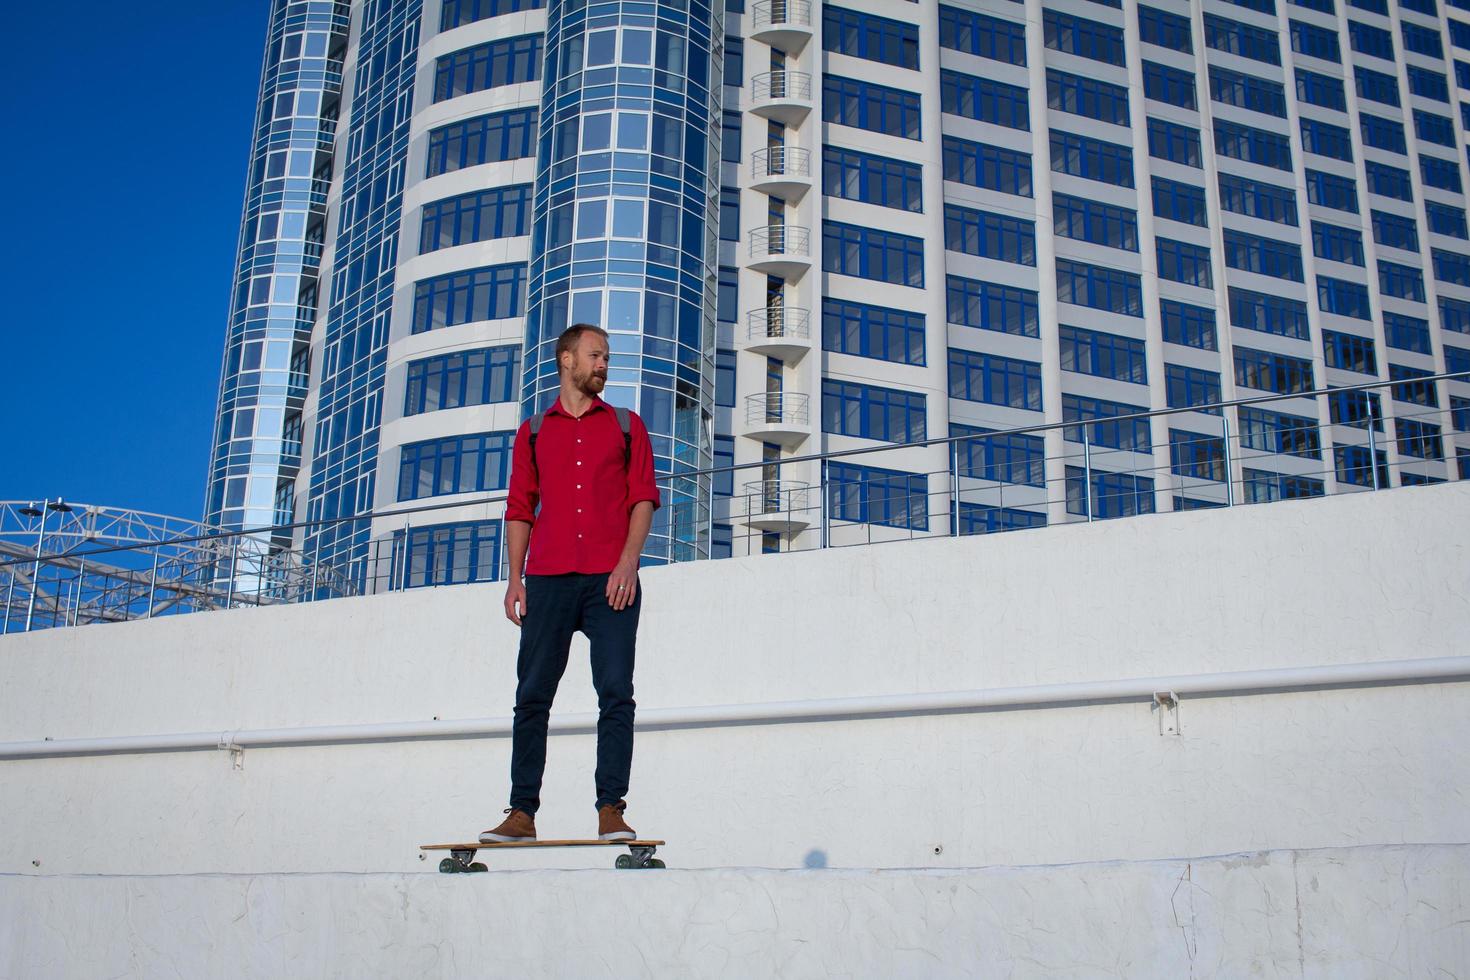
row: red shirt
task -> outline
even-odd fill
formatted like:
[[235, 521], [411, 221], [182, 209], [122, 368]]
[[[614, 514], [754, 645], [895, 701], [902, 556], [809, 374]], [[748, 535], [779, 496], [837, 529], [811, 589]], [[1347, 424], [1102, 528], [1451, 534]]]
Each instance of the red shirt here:
[[650, 441], [645, 425], [636, 413], [630, 412], [630, 441], [627, 467], [624, 463], [624, 437], [613, 408], [597, 396], [581, 418], [571, 416], [558, 399], [548, 411], [537, 436], [534, 467], [531, 458], [529, 420], [521, 425], [514, 441], [513, 462], [505, 519], [533, 524], [525, 573], [539, 575], [608, 573], [616, 566], [627, 540], [630, 512], [635, 504], [647, 500], [660, 507]]

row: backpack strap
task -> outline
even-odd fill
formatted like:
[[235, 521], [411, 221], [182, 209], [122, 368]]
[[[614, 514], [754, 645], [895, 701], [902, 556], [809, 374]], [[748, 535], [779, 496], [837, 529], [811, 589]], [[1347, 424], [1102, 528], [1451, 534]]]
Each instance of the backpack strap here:
[[539, 468], [535, 451], [537, 437], [547, 415], [547, 411], [543, 410], [532, 417], [529, 421], [529, 447], [532, 469], [537, 473], [537, 481], [539, 484]]
[[[624, 444], [624, 461], [625, 469], [629, 466], [631, 458], [631, 412], [627, 407], [614, 407], [614, 412], [623, 436]], [[539, 483], [539, 471], [535, 451], [537, 437], [549, 410], [545, 410], [532, 417], [529, 421], [529, 447], [532, 466], [537, 471]]]

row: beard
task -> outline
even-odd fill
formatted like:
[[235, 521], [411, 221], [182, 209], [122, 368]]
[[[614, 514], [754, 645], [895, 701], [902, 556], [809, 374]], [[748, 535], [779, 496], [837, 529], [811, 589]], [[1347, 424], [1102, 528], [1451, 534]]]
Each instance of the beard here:
[[581, 391], [589, 395], [598, 395], [604, 390], [606, 383], [606, 377], [591, 370], [586, 373], [574, 375], [573, 381]]

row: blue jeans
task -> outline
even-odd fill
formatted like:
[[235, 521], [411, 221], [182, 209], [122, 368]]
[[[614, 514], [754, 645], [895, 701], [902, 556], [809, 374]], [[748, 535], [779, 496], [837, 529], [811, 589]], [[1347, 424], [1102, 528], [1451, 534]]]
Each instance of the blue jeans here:
[[579, 630], [589, 638], [592, 680], [599, 699], [595, 782], [597, 807], [616, 803], [627, 794], [632, 755], [635, 707], [633, 682], [636, 636], [642, 599], [641, 581], [634, 602], [618, 612], [609, 605], [605, 594], [609, 574], [573, 574], [526, 577], [526, 610], [523, 619], [517, 669], [518, 684], [514, 711], [510, 807], [534, 815], [538, 809], [546, 756], [546, 741], [550, 708], [566, 666], [573, 634]]

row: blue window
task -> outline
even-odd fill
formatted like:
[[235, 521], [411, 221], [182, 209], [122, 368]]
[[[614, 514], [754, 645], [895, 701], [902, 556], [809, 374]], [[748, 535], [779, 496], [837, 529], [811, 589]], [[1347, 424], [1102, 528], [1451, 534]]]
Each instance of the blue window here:
[[1061, 324], [1059, 331], [1062, 370], [1137, 384], [1147, 384], [1144, 341]]
[[1292, 50], [1296, 53], [1335, 63], [1341, 63], [1340, 45], [1335, 31], [1293, 19], [1290, 22], [1290, 37]]
[[1046, 47], [1114, 65], [1124, 66], [1124, 41], [1122, 28], [1067, 14], [1051, 9], [1045, 9], [1043, 16], [1044, 39]]
[[917, 213], [922, 211], [921, 165], [858, 151], [825, 146], [823, 150], [823, 193], [828, 196], [860, 201]]
[[1421, 154], [1419, 159], [1422, 179], [1426, 186], [1449, 191], [1459, 194], [1462, 188], [1459, 167], [1456, 162], [1431, 157]]
[[1209, 82], [1212, 100], [1217, 102], [1284, 118], [1286, 117], [1286, 104], [1284, 87], [1278, 83], [1215, 66], [1209, 66]]
[[421, 254], [458, 245], [529, 234], [531, 195], [531, 184], [523, 184], [466, 194], [426, 204], [423, 208], [419, 250]]
[[1136, 211], [1067, 194], [1053, 193], [1054, 231], [1059, 236], [1138, 252]]
[[1126, 315], [1142, 317], [1141, 279], [1138, 274], [1057, 258], [1056, 263], [1058, 301]]
[[1232, 3], [1241, 7], [1274, 16], [1276, 12], [1274, 0], [1228, 0]]
[[1215, 146], [1219, 153], [1228, 157], [1287, 171], [1292, 171], [1292, 161], [1289, 138], [1284, 135], [1218, 119], [1214, 123]]
[[1429, 325], [1426, 319], [1403, 314], [1386, 312], [1383, 317], [1385, 331], [1386, 343], [1389, 348], [1427, 354], [1431, 354], [1431, 346]]
[[1377, 392], [1356, 391], [1334, 391], [1329, 394], [1329, 403], [1330, 417], [1333, 424], [1367, 429], [1371, 418], [1374, 431], [1383, 431], [1383, 416], [1380, 396]]
[[401, 448], [398, 495], [400, 501], [450, 494], [505, 489], [508, 484], [514, 431], [504, 431], [455, 436], [407, 444]]
[[1221, 205], [1223, 210], [1294, 226], [1298, 224], [1295, 190], [1222, 172], [1218, 176]]
[[1047, 72], [1047, 91], [1049, 108], [1064, 112], [1080, 115], [1123, 126], [1129, 126], [1128, 91], [1125, 87], [1078, 75], [1049, 68]]
[[1233, 351], [1236, 384], [1243, 387], [1283, 394], [1293, 394], [1313, 390], [1312, 362], [1308, 359], [1293, 357], [1287, 355], [1236, 346]]
[[526, 265], [517, 263], [466, 270], [423, 280], [416, 284], [411, 332], [415, 334], [458, 324], [519, 316], [523, 314], [526, 289]]
[[1256, 503], [1323, 496], [1325, 492], [1324, 480], [1309, 477], [1295, 476], [1251, 468], [1243, 468], [1242, 473], [1242, 486], [1246, 503]]
[[1213, 436], [1172, 428], [1169, 429], [1171, 471], [1175, 474], [1189, 478], [1223, 482], [1226, 477], [1224, 442], [1222, 436]]
[[1046, 514], [1022, 509], [978, 504], [961, 501], [958, 510], [957, 533], [963, 535], [993, 533], [1047, 526]]
[[1402, 455], [1420, 459], [1439, 460], [1444, 458], [1441, 426], [1412, 419], [1398, 418], [1395, 422], [1398, 450]]
[[1397, 107], [1401, 104], [1396, 76], [1365, 68], [1361, 66], [1354, 66], [1354, 77], [1358, 96], [1363, 99]]
[[877, 359], [896, 363], [922, 366], [926, 363], [924, 314], [869, 304], [824, 297], [822, 309], [823, 350]]
[[539, 80], [541, 75], [543, 35], [533, 34], [487, 42], [440, 57], [436, 64], [434, 101], [438, 102], [462, 95], [501, 86]]
[[947, 320], [952, 323], [1010, 334], [1033, 337], [1039, 336], [1038, 294], [1034, 291], [1001, 284], [976, 280], [950, 275], [947, 279], [946, 296]]
[[1230, 321], [1233, 326], [1298, 339], [1308, 339], [1307, 307], [1305, 303], [1299, 300], [1266, 294], [1231, 286], [1228, 291]]
[[739, 164], [742, 160], [742, 141], [743, 117], [740, 111], [724, 110], [722, 114], [722, 128], [721, 161]]
[[1092, 446], [1139, 452], [1150, 452], [1150, 427], [1148, 418], [1129, 418], [1147, 413], [1147, 407], [1073, 395], [1064, 394], [1062, 402], [1063, 421], [1073, 423], [1084, 422], [1089, 424], [1064, 427], [1066, 441], [1082, 442], [1085, 428], [1087, 440]]
[[725, 407], [732, 407], [736, 404], [735, 391], [737, 372], [737, 359], [735, 350], [717, 347], [715, 361], [715, 405]]
[[1441, 329], [1462, 333], [1470, 333], [1470, 302], [1463, 301], [1441, 296], [1438, 302], [1440, 318]]
[[1462, 48], [1470, 48], [1470, 25], [1452, 19], [1448, 21], [1450, 29], [1451, 41], [1454, 46]]
[[1166, 342], [1199, 349], [1217, 350], [1215, 310], [1211, 308], [1165, 299], [1160, 299], [1160, 309], [1163, 337]]
[[1394, 400], [1434, 408], [1438, 408], [1438, 399], [1434, 383], [1420, 379], [1431, 376], [1433, 372], [1389, 363], [1389, 380], [1405, 383], [1393, 385], [1392, 396]]
[[1020, 66], [1026, 66], [1025, 24], [990, 16], [974, 11], [960, 9], [941, 4], [939, 10], [939, 39], [942, 47]]
[[1442, 38], [1437, 30], [1404, 21], [1400, 25], [1404, 48], [1408, 51], [1436, 58], [1444, 58]]
[[920, 98], [919, 94], [864, 81], [828, 74], [824, 76], [822, 103], [824, 121], [915, 140], [921, 139]]
[[952, 423], [949, 431], [952, 437], [975, 436], [955, 443], [956, 457], [960, 477], [1040, 487], [1045, 485], [1044, 466], [1044, 441], [1041, 437], [1022, 434], [990, 435], [991, 430]]
[[1362, 112], [1360, 118], [1361, 137], [1365, 145], [1401, 154], [1407, 153], [1405, 132], [1402, 124], [1396, 121]]
[[829, 4], [823, 4], [823, 50], [852, 56], [899, 67], [917, 70], [919, 66], [919, 45], [917, 25], [844, 8]]
[[1378, 373], [1374, 340], [1369, 338], [1332, 330], [1322, 330], [1326, 367], [1372, 375]]
[[719, 236], [722, 241], [736, 242], [740, 241], [740, 191], [738, 187], [725, 186], [720, 189], [720, 201]]
[[1334, 0], [1288, 0], [1294, 5], [1328, 14], [1335, 14], [1335, 5]]
[[744, 74], [744, 39], [740, 37], [727, 35], [725, 41], [725, 48], [723, 66], [723, 74], [724, 84], [738, 88], [743, 86]]
[[1225, 263], [1231, 268], [1299, 282], [1303, 281], [1303, 274], [1300, 245], [1292, 242], [1285, 242], [1241, 232], [1231, 229], [1224, 229]]
[[900, 443], [923, 441], [926, 437], [926, 417], [925, 396], [921, 393], [829, 379], [823, 380], [823, 432]]
[[1188, 109], [1197, 109], [1197, 101], [1195, 80], [1192, 72], [1145, 60], [1143, 66], [1145, 97], [1154, 100]]
[[1371, 213], [1374, 240], [1377, 244], [1417, 252], [1419, 248], [1416, 221], [1412, 218], [1373, 209]]
[[1379, 259], [1378, 264], [1380, 291], [1385, 295], [1424, 303], [1425, 296], [1422, 272], [1416, 268]]
[[718, 273], [717, 296], [717, 321], [733, 323], [738, 317], [738, 271], [735, 267], [721, 266]]
[[1147, 122], [1148, 139], [1150, 156], [1197, 168], [1201, 166], [1201, 150], [1199, 129], [1154, 118], [1149, 118]]
[[1122, 473], [1113, 473], [1093, 468], [1088, 480], [1088, 471], [1080, 467], [1067, 466], [1066, 470], [1067, 508], [1069, 513], [1077, 515], [1087, 514], [1094, 519], [1110, 519], [1155, 512], [1153, 479]]
[[1315, 458], [1321, 458], [1320, 432], [1315, 418], [1270, 411], [1242, 405], [1239, 409], [1240, 442], [1243, 447], [1263, 452]]
[[922, 530], [928, 529], [928, 495], [926, 475], [848, 463], [831, 462], [828, 471], [828, 478], [832, 515], [835, 520]]
[[403, 586], [408, 588], [494, 581], [499, 579], [501, 520], [488, 520], [414, 527], [395, 533], [394, 551], [402, 549]]
[[1384, 196], [1411, 202], [1413, 201], [1412, 180], [1408, 170], [1368, 160], [1365, 167], [1370, 192]]
[[941, 110], [945, 112], [1014, 129], [1029, 130], [1029, 105], [1027, 92], [1024, 87], [946, 69], [941, 71]]
[[921, 238], [827, 220], [823, 224], [823, 270], [829, 272], [920, 288], [924, 285], [923, 262], [923, 242]]
[[1300, 128], [1304, 151], [1335, 159], [1349, 161], [1353, 159], [1350, 131], [1346, 128], [1303, 116], [1300, 120]]
[[1203, 188], [1155, 176], [1151, 180], [1153, 210], [1156, 216], [1202, 227], [1207, 226], [1207, 212]]
[[1431, 249], [1435, 276], [1438, 281], [1464, 286], [1470, 286], [1470, 255], [1437, 249]]
[[470, 23], [509, 13], [541, 8], [545, 7], [545, 0], [443, 0], [439, 31], [446, 31]]
[[426, 178], [486, 163], [532, 157], [537, 119], [537, 109], [526, 108], [480, 116], [431, 130], [428, 144]]
[[1058, 172], [1127, 187], [1134, 187], [1131, 149], [1127, 146], [1052, 129], [1050, 135], [1051, 169]]
[[1430, 232], [1465, 239], [1470, 238], [1470, 233], [1467, 233], [1466, 214], [1463, 208], [1426, 200], [1425, 207]]
[[1364, 262], [1361, 232], [1354, 228], [1343, 227], [1313, 220], [1311, 224], [1314, 255], [1319, 258], [1361, 266]]
[[1346, 111], [1346, 104], [1344, 86], [1341, 79], [1294, 67], [1296, 89], [1298, 98], [1302, 102], [1340, 111]]
[[1437, 5], [1434, 0], [1399, 0], [1399, 7], [1405, 10], [1409, 10], [1425, 14], [1431, 17], [1438, 17]]
[[1221, 398], [1221, 380], [1218, 372], [1171, 364], [1165, 364], [1165, 375], [1167, 403], [1170, 408], [1196, 408], [1209, 414], [1219, 414], [1220, 409], [1205, 407], [1219, 402]]
[[[1453, 428], [1459, 432], [1470, 432], [1470, 397], [1450, 396], [1450, 409]], [[1461, 453], [1462, 459], [1466, 451], [1462, 449]], [[1466, 475], [1462, 469], [1461, 475], [1463, 479]]]
[[1274, 65], [1280, 65], [1280, 49], [1277, 31], [1257, 27], [1212, 14], [1206, 14], [1204, 19], [1206, 45], [1211, 48]]
[[1367, 286], [1360, 282], [1348, 281], [1320, 275], [1316, 279], [1319, 309], [1325, 312], [1360, 319], [1371, 320], [1372, 316]]
[[1336, 447], [1333, 452], [1335, 464], [1336, 476], [1339, 482], [1354, 485], [1388, 487], [1390, 483], [1385, 450], [1379, 450], [1374, 454], [1376, 458], [1377, 480], [1376, 485], [1368, 446], [1350, 445]]
[[945, 135], [942, 146], [944, 179], [982, 188], [1025, 197], [1032, 197], [1032, 167], [1030, 155], [1026, 153]]
[[1138, 21], [1140, 37], [1143, 42], [1186, 53], [1193, 53], [1190, 22], [1189, 18], [1142, 4], [1138, 4]]
[[1181, 241], [1158, 237], [1156, 241], [1156, 248], [1158, 275], [1162, 279], [1179, 282], [1208, 289], [1213, 287], [1209, 248]]
[[[735, 461], [734, 436], [715, 435], [712, 457], [712, 468], [734, 467]], [[734, 491], [734, 478], [736, 471], [730, 468], [712, 476], [713, 491], [716, 495], [731, 496]]]
[[946, 205], [944, 211], [945, 248], [980, 257], [1026, 265], [1036, 265], [1034, 221], [953, 205]]
[[1407, 70], [1410, 92], [1415, 95], [1447, 103], [1450, 101], [1447, 79], [1443, 73], [1413, 65], [1408, 65]]
[[1324, 172], [1306, 169], [1306, 181], [1308, 200], [1312, 204], [1353, 213], [1359, 213], [1356, 186], [1353, 180]]
[[1390, 61], [1394, 61], [1394, 54], [1392, 37], [1389, 31], [1358, 22], [1349, 20], [1350, 46], [1354, 51]]
[[516, 401], [519, 394], [521, 363], [519, 346], [504, 346], [452, 353], [413, 361], [408, 364], [403, 415], [409, 416], [458, 407]]
[[951, 397], [1033, 411], [1042, 411], [1042, 382], [1038, 363], [996, 355], [951, 348], [949, 352], [949, 393]]

